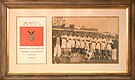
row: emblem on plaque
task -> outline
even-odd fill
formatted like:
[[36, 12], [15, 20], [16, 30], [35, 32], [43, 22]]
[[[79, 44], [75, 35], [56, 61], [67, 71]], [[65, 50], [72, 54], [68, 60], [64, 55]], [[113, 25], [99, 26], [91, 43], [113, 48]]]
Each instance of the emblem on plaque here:
[[32, 41], [35, 39], [35, 38], [33, 34], [36, 32], [34, 31], [32, 32], [28, 31], [29, 35], [30, 33], [29, 40]]

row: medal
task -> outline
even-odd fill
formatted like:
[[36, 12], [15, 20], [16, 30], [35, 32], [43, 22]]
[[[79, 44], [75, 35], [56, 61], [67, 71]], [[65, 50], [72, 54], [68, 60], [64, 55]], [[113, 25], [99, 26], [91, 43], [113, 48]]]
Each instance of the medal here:
[[32, 34], [29, 30], [28, 33], [30, 34], [29, 39], [31, 41], [33, 41], [35, 38], [33, 35], [35, 31], [32, 32]]

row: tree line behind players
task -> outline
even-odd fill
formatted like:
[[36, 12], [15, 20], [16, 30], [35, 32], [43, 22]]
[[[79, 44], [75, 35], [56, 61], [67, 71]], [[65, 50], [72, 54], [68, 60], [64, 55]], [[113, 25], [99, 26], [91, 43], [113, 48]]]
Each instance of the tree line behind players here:
[[59, 57], [63, 54], [67, 54], [70, 55], [78, 53], [81, 54], [88, 55], [88, 58], [89, 60], [93, 58], [95, 59], [99, 59], [114, 60], [114, 62], [117, 58], [118, 48], [118, 37], [116, 36], [107, 36], [100, 33], [92, 32], [87, 33], [71, 32], [65, 32], [67, 31], [62, 32], [58, 31], [60, 32], [55, 32], [53, 36], [53, 43], [54, 51], [53, 49], [54, 53], [53, 56], [55, 57]]

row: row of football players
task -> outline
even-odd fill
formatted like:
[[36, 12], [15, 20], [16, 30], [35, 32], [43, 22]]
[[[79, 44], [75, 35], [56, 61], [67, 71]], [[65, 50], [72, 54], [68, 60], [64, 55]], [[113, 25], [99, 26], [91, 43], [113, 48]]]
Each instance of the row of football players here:
[[89, 59], [93, 57], [99, 58], [103, 57], [101, 58], [105, 57], [106, 59], [106, 57], [111, 58], [115, 60], [116, 60], [116, 54], [117, 50], [118, 42], [117, 43], [115, 42], [117, 41], [113, 40], [117, 38], [113, 38], [104, 36], [101, 37], [97, 35], [92, 35], [94, 36], [83, 34], [75, 34], [69, 33], [71, 34], [62, 33], [64, 34], [58, 34], [62, 41], [61, 44], [60, 48], [62, 49], [58, 49], [62, 52], [60, 53], [78, 53], [85, 54], [89, 55]]

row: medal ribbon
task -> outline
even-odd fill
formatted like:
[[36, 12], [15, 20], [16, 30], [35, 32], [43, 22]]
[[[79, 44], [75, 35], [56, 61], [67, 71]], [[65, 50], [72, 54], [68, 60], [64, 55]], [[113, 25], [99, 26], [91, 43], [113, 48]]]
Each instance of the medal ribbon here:
[[31, 35], [33, 35], [35, 31], [32, 32], [32, 33], [29, 31], [27, 32]]

